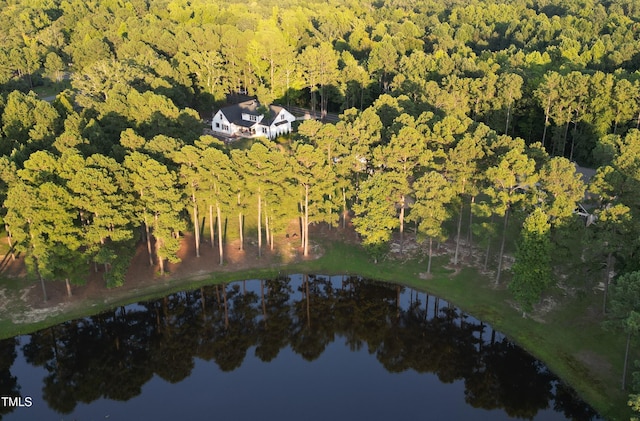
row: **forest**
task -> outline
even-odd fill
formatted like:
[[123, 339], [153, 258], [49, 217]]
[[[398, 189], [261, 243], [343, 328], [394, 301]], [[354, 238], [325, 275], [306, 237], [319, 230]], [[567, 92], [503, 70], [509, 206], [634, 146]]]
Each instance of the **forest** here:
[[[299, 221], [300, 251], [305, 257], [314, 243], [308, 227], [323, 223], [342, 230], [351, 223], [374, 262], [385, 257], [392, 239], [413, 236], [424, 245], [429, 276], [433, 248], [448, 240], [455, 244], [454, 265], [460, 264], [460, 246], [483, 248], [486, 265], [495, 267], [495, 286], [507, 285], [526, 316], [547, 289], [562, 281], [587, 292], [603, 284], [602, 312], [630, 338], [640, 330], [640, 284], [638, 250], [640, 243], [640, 4], [632, 0], [459, 1], [395, 0], [252, 2], [187, 0], [167, 1], [4, 0], [0, 2], [0, 192], [3, 223], [13, 255], [24, 257], [30, 276], [41, 281], [46, 300], [45, 281], [65, 281], [70, 295], [74, 284], [86, 283], [87, 273], [101, 265], [108, 286], [121, 286], [138, 241], [146, 245], [149, 261], [162, 275], [167, 262], [177, 262], [181, 236], [192, 232], [197, 254], [204, 239], [217, 248], [219, 264], [225, 264], [224, 247], [231, 239], [257, 243], [258, 253], [277, 253], [275, 239], [286, 234], [291, 220]], [[306, 120], [289, 137], [230, 145], [202, 133], [214, 111], [239, 94], [257, 97], [261, 103], [306, 107], [321, 118], [332, 112], [340, 115], [338, 123]], [[576, 164], [595, 169], [595, 175], [587, 180], [576, 169]], [[506, 272], [504, 254], [511, 249], [516, 261]]]

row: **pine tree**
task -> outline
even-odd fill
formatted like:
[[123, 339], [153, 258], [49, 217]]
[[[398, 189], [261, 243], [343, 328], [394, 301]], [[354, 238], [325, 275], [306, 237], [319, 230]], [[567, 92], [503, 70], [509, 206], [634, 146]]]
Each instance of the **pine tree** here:
[[[198, 171], [202, 180], [201, 188], [205, 205], [208, 209], [211, 247], [214, 247], [214, 221], [217, 221], [219, 265], [224, 265], [224, 255], [222, 227], [222, 209], [230, 210], [237, 196], [236, 193], [240, 191], [238, 175], [233, 171], [233, 165], [231, 159], [222, 151], [211, 146], [207, 147], [204, 148], [201, 153], [201, 160], [198, 164]], [[216, 217], [214, 218], [213, 212], [214, 208]], [[243, 227], [239, 227], [240, 233]]]
[[396, 174], [388, 172], [381, 172], [375, 174], [360, 185], [360, 190], [358, 194], [358, 203], [354, 204], [353, 208], [355, 215], [353, 222], [356, 231], [363, 237], [362, 244], [373, 255], [375, 263], [381, 258], [388, 243], [391, 238], [392, 230], [400, 225], [396, 215], [397, 211], [396, 204], [400, 196], [393, 186], [398, 184]]
[[512, 139], [502, 135], [490, 148], [495, 149], [497, 153], [503, 146], [509, 149], [503, 154], [497, 154], [498, 158], [496, 163], [486, 170], [487, 185], [483, 192], [489, 197], [489, 205], [493, 213], [503, 217], [503, 226], [501, 243], [498, 260], [498, 268], [494, 284], [498, 285], [500, 281], [508, 224], [511, 211], [516, 205], [523, 207], [530, 205], [533, 197], [527, 193], [536, 185], [538, 178], [535, 168], [535, 161], [527, 155], [523, 139]]
[[435, 171], [429, 171], [417, 180], [414, 185], [415, 191], [416, 201], [409, 216], [410, 220], [414, 221], [418, 223], [418, 235], [426, 237], [429, 243], [428, 256], [427, 275], [431, 275], [431, 266], [433, 247], [433, 240], [442, 241], [446, 238], [446, 232], [444, 228], [444, 224], [450, 216], [447, 206], [455, 197], [456, 192], [447, 179], [441, 174]]
[[305, 257], [309, 255], [309, 226], [311, 222], [328, 221], [332, 208], [330, 198], [333, 192], [333, 186], [334, 176], [322, 150], [315, 148], [311, 145], [297, 143], [293, 149], [293, 176], [297, 181], [301, 190], [302, 220], [302, 231], [303, 253]]
[[165, 272], [164, 260], [168, 259], [172, 263], [180, 262], [177, 254], [180, 245], [179, 234], [185, 227], [180, 215], [185, 205], [183, 193], [178, 187], [177, 176], [164, 165], [144, 154], [138, 152], [134, 152], [125, 157], [124, 166], [128, 171], [133, 187], [137, 195], [137, 213], [139, 220], [145, 227], [150, 264], [153, 265], [150, 235], [152, 233], [155, 240], [155, 253], [161, 275]]

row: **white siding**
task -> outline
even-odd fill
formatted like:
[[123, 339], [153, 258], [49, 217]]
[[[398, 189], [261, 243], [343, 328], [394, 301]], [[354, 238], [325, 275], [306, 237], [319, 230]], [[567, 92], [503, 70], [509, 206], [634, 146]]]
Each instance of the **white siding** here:
[[286, 134], [292, 131], [291, 123], [295, 121], [295, 117], [285, 109], [281, 109], [271, 125], [267, 126], [261, 124], [265, 116], [252, 116], [255, 118], [250, 118], [250, 114], [243, 113], [241, 119], [248, 121], [253, 121], [257, 120], [256, 125], [252, 127], [255, 131], [251, 134], [246, 133], [247, 127], [237, 126], [229, 121], [221, 110], [215, 113], [211, 123], [213, 131], [227, 135], [233, 135], [243, 131], [245, 132], [244, 136], [258, 137], [265, 136], [272, 139], [280, 135]]
[[219, 132], [228, 134], [232, 134], [232, 125], [228, 121], [222, 112], [223, 111], [218, 111], [212, 120], [212, 131]]

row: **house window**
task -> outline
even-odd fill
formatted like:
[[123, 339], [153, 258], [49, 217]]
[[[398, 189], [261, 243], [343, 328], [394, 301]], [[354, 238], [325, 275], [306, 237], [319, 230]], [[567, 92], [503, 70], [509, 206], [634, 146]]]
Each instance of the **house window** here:
[[216, 128], [220, 128], [220, 123], [217, 123], [215, 124]]
[[250, 121], [254, 121], [253, 122], [257, 121], [257, 116], [253, 115], [248, 116], [250, 117]]
[[283, 120], [285, 120], [285, 115], [283, 114], [282, 113], [280, 119]]
[[222, 128], [224, 131], [228, 131], [229, 130], [229, 126], [224, 124], [223, 123]]

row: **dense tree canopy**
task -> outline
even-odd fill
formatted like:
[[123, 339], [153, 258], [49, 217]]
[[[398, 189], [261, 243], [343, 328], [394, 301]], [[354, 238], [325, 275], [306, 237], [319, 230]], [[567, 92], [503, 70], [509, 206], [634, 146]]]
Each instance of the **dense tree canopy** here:
[[631, 3], [593, 1], [583, 7], [566, 0], [555, 0], [543, 6], [524, 1], [478, 0], [463, 3], [426, 0], [419, 2], [395, 1], [392, 6], [367, 0], [357, 2], [293, 1], [284, 6], [269, 0], [246, 8], [234, 2], [213, 3], [201, 1], [119, 2], [85, 2], [52, 0], [48, 2], [2, 2], [0, 17], [2, 37], [0, 83], [4, 91], [23, 90], [71, 78], [78, 105], [101, 108], [100, 112], [125, 112], [118, 103], [129, 96], [129, 89], [162, 95], [179, 107], [204, 105], [223, 100], [228, 93], [246, 92], [263, 100], [305, 104], [324, 115], [327, 111], [369, 106], [381, 93], [410, 96], [419, 107], [445, 113], [466, 114], [474, 120], [484, 122], [498, 132], [521, 136], [528, 142], [541, 141], [551, 152], [589, 163], [601, 136], [610, 133], [619, 134], [638, 124], [640, 94], [637, 71], [640, 54], [638, 29], [640, 10]]
[[[146, 245], [149, 262], [164, 273], [166, 262], [177, 262], [181, 238], [192, 231], [198, 255], [205, 226], [223, 265], [225, 245], [236, 239], [258, 244], [258, 253], [277, 252], [274, 237], [284, 234], [292, 220], [300, 227], [301, 254], [310, 254], [310, 225], [324, 223], [346, 229], [349, 220], [375, 259], [383, 258], [390, 242], [398, 235], [402, 254], [407, 230], [411, 230], [429, 257], [426, 270], [429, 274], [434, 241], [455, 240], [454, 266], [462, 261], [463, 226], [467, 224], [467, 246], [486, 245], [485, 267], [493, 256], [496, 287], [505, 276], [517, 300], [528, 311], [568, 263], [555, 256], [570, 256], [583, 267], [581, 288], [589, 289], [604, 279], [603, 312], [607, 311], [609, 285], [617, 277], [639, 269], [640, 241], [640, 7], [631, 0], [551, 0], [540, 4], [526, 0], [406, 1], [262, 1], [248, 7], [238, 2], [191, 0], [156, 1], [0, 0], [0, 212], [12, 251], [22, 252], [30, 274], [39, 280], [65, 280], [68, 286], [86, 281], [88, 268], [103, 268], [106, 285], [121, 286], [137, 241]], [[340, 114], [334, 123], [307, 121], [299, 125], [297, 133], [277, 143], [260, 138], [245, 149], [203, 135], [204, 124], [214, 109], [242, 95], [254, 96], [262, 102], [305, 107], [317, 118]], [[509, 272], [505, 254], [514, 249], [517, 229], [524, 222], [515, 264]], [[587, 187], [574, 164], [598, 169]], [[563, 239], [571, 231], [579, 246]], [[575, 215], [579, 202], [586, 224]]]
[[[463, 259], [463, 215], [468, 215], [466, 247], [486, 245], [486, 262], [495, 257], [495, 285], [505, 276], [517, 300], [529, 311], [566, 263], [553, 260], [556, 250], [587, 263], [585, 289], [604, 279], [603, 312], [606, 308], [608, 284], [618, 275], [638, 270], [640, 173], [640, 8], [632, 2], [553, 0], [542, 5], [526, 1], [476, 0], [467, 2], [291, 1], [284, 5], [268, 0], [246, 7], [236, 2], [188, 1], [0, 1], [0, 213], [13, 251], [22, 252], [31, 276], [43, 280], [65, 280], [70, 294], [72, 284], [85, 282], [88, 269], [102, 267], [107, 286], [121, 286], [137, 241], [146, 245], [149, 263], [164, 272], [167, 262], [178, 262], [181, 237], [192, 231], [198, 256], [205, 227], [223, 265], [225, 246], [233, 240], [256, 242], [258, 253], [277, 253], [275, 236], [284, 236], [292, 220], [300, 227], [300, 254], [308, 255], [313, 246], [309, 226], [322, 223], [346, 229], [349, 220], [375, 259], [382, 258], [397, 234], [402, 254], [407, 230], [411, 230], [429, 257], [426, 270], [429, 274], [434, 241], [455, 240], [454, 266]], [[264, 103], [304, 106], [318, 119], [336, 113], [334, 123], [307, 121], [298, 125], [298, 132], [277, 143], [260, 138], [243, 149], [203, 135], [204, 122], [215, 108], [242, 95], [252, 95]], [[505, 275], [506, 253], [515, 246], [513, 230], [525, 220], [515, 266]], [[571, 230], [585, 242], [571, 253], [561, 237]], [[575, 162], [598, 169], [587, 189]], [[588, 228], [574, 214], [581, 201]], [[494, 238], [500, 238], [497, 256], [489, 255]]]

